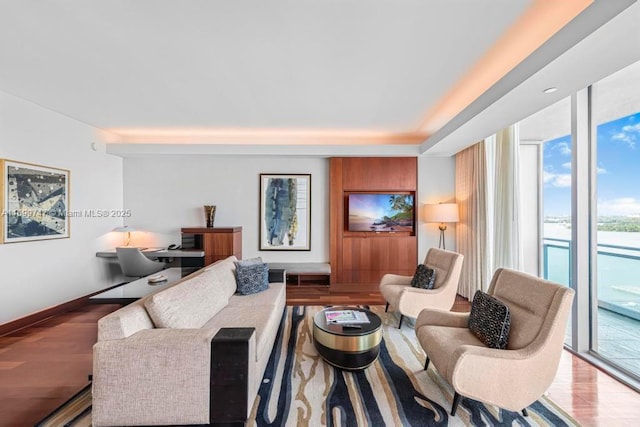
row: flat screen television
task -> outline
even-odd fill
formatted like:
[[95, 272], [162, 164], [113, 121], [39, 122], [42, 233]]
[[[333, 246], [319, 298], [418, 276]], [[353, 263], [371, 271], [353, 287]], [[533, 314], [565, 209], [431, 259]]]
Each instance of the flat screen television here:
[[414, 197], [412, 194], [392, 193], [350, 193], [348, 196], [348, 223], [347, 227], [348, 231], [361, 232], [414, 232]]

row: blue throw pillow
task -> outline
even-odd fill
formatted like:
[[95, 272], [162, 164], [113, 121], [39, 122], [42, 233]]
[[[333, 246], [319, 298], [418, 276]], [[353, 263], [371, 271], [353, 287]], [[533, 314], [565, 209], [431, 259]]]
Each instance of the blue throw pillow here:
[[236, 265], [237, 292], [243, 295], [247, 295], [257, 293], [265, 290], [269, 288], [268, 273], [268, 266], [263, 263], [262, 264], [240, 265]]
[[469, 321], [469, 329], [477, 338], [490, 348], [505, 349], [507, 345], [508, 336], [510, 328], [510, 312], [508, 307], [503, 302], [484, 292], [479, 290], [474, 294]]

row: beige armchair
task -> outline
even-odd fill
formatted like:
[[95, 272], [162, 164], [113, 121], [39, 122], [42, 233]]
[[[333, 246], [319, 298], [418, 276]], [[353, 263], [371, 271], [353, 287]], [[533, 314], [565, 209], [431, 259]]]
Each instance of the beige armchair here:
[[521, 411], [527, 416], [526, 407], [540, 398], [554, 379], [562, 351], [566, 325], [574, 294], [572, 289], [517, 271], [506, 269], [498, 269], [493, 276], [488, 293], [500, 300], [509, 307], [511, 323], [506, 350], [487, 348], [468, 328], [469, 313], [454, 313], [428, 309], [422, 311], [417, 318], [415, 329], [416, 335], [427, 356], [425, 370], [431, 360], [436, 369], [453, 387], [455, 391], [451, 414], [455, 415], [456, 410], [462, 396], [492, 404], [508, 410]]
[[436, 271], [434, 289], [428, 289], [415, 288], [411, 286], [412, 276], [406, 276], [394, 274], [387, 274], [383, 276], [379, 285], [380, 291], [387, 302], [385, 312], [391, 305], [399, 312], [400, 316], [398, 328], [401, 328], [404, 315], [415, 319], [423, 308], [450, 310], [454, 304], [463, 262], [463, 255], [454, 252], [438, 249], [430, 248], [423, 263]]

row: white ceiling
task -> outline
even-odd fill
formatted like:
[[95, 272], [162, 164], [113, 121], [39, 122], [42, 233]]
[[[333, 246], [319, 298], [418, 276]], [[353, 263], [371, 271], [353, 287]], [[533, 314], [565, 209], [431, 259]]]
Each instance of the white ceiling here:
[[[533, 0], [322, 0], [134, 0], [0, 0], [0, 90], [102, 129], [140, 128], [223, 129], [258, 130], [262, 129], [394, 132], [415, 132], [427, 113], [499, 38], [531, 4]], [[500, 119], [455, 136], [457, 132], [473, 124], [476, 117], [577, 42], [575, 33], [590, 32], [634, 0], [596, 0], [594, 7], [601, 8], [569, 34], [558, 34], [554, 48], [539, 53], [536, 62], [512, 71], [510, 86], [501, 81], [421, 146], [399, 147], [397, 153], [425, 152], [448, 155], [479, 138]], [[574, 87], [577, 79], [566, 69], [552, 85]], [[332, 149], [312, 145], [287, 152], [329, 153]], [[157, 149], [153, 146], [131, 148], [118, 144], [122, 153]], [[223, 144], [215, 148], [198, 147], [198, 152], [209, 153], [230, 149]], [[541, 100], [536, 91], [532, 107], [553, 102], [549, 98]], [[528, 104], [526, 96], [507, 109], [517, 116], [518, 104]], [[640, 56], [639, 52], [618, 52], [619, 57]], [[162, 150], [181, 152], [188, 148], [166, 147]], [[332, 151], [346, 154], [350, 150], [341, 148]], [[379, 147], [381, 153], [390, 152], [390, 147]], [[376, 149], [360, 148], [373, 155]]]

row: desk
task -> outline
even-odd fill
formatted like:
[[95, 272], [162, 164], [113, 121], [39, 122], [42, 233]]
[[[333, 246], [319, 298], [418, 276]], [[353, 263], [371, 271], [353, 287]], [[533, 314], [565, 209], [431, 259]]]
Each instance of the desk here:
[[[194, 250], [167, 250], [163, 248], [149, 248], [140, 251], [149, 258], [203, 258], [205, 255], [205, 251], [196, 249]], [[96, 252], [96, 257], [105, 258], [118, 258], [115, 249], [112, 250]]]
[[148, 281], [148, 276], [128, 283], [123, 284], [92, 296], [88, 299], [92, 303], [110, 303], [127, 304], [139, 299], [156, 291], [170, 286], [190, 274], [198, 270], [198, 268], [184, 268], [176, 267], [162, 270], [152, 275], [153, 276], [160, 274], [166, 277], [166, 281], [150, 284]]

